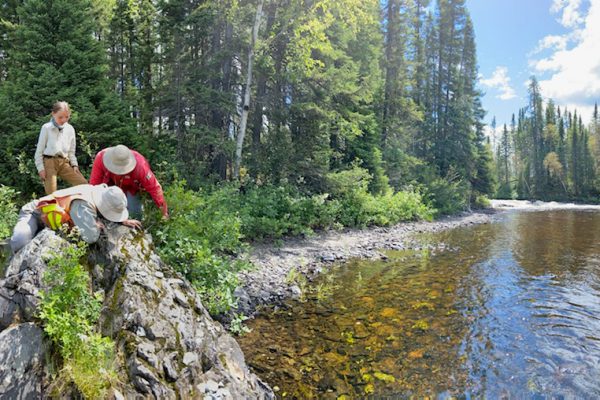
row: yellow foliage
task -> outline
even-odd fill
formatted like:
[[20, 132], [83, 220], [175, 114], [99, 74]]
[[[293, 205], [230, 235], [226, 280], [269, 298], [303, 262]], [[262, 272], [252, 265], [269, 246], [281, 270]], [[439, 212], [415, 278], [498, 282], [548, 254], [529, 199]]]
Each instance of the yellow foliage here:
[[543, 163], [545, 169], [549, 172], [552, 177], [561, 176], [563, 172], [563, 167], [559, 160], [558, 154], [554, 152], [550, 152], [545, 156]]

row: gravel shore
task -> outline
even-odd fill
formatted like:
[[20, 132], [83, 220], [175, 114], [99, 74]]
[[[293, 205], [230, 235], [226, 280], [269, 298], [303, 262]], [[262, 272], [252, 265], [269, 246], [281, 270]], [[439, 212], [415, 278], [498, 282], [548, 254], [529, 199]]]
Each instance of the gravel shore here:
[[286, 299], [300, 296], [301, 292], [299, 287], [287, 279], [292, 269], [310, 279], [335, 263], [339, 263], [352, 258], [379, 259], [386, 257], [379, 251], [390, 249], [396, 250], [417, 248], [420, 244], [412, 238], [417, 233], [438, 232], [459, 227], [492, 222], [495, 210], [487, 210], [483, 212], [466, 213], [429, 222], [424, 221], [401, 223], [392, 227], [377, 227], [358, 230], [327, 231], [308, 238], [292, 238], [286, 239], [276, 245], [272, 243], [255, 245], [249, 251], [249, 259], [255, 268], [239, 274], [241, 284], [234, 293], [238, 299], [238, 312], [252, 316], [259, 305], [275, 305]]

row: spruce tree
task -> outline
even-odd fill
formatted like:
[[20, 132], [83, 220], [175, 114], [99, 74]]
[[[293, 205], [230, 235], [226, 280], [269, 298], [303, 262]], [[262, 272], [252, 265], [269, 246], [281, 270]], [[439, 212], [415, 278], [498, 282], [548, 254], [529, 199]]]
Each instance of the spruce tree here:
[[504, 124], [498, 147], [498, 180], [499, 186], [498, 193], [498, 197], [503, 198], [512, 198], [510, 163], [511, 153], [511, 140], [509, 131], [506, 124]]
[[543, 167], [544, 151], [544, 144], [543, 131], [544, 125], [542, 97], [537, 79], [531, 76], [529, 87], [529, 134], [532, 140], [532, 157], [531, 161], [533, 177], [533, 188], [535, 195], [539, 195], [543, 193], [544, 187], [545, 175]]
[[115, 4], [108, 28], [108, 52], [110, 60], [109, 75], [121, 99], [129, 104], [131, 108], [131, 114], [138, 122], [139, 132], [146, 143], [145, 149], [150, 147], [153, 135], [154, 83], [154, 76], [156, 59], [155, 50], [157, 39], [156, 27], [157, 23], [157, 14], [152, 0], [143, 0], [129, 1], [119, 0]]
[[20, 0], [4, 0], [0, 8], [0, 83], [6, 78], [7, 70], [7, 60], [10, 56], [11, 46], [11, 41], [9, 40], [9, 36], [18, 22], [17, 6], [22, 2]]
[[[2, 170], [2, 183], [18, 187], [26, 194], [40, 186], [31, 184], [38, 179], [33, 166], [33, 156], [41, 125], [49, 120], [51, 107], [58, 100], [64, 100], [72, 105], [73, 114], [71, 121], [78, 134], [78, 157], [84, 170], [91, 160], [84, 151], [87, 143], [91, 154], [102, 148], [121, 143], [135, 147], [134, 135], [135, 129], [124, 108], [112, 91], [106, 76], [106, 62], [102, 44], [94, 37], [93, 7], [90, 0], [60, 1], [26, 0], [18, 9], [19, 23], [9, 36], [12, 43], [11, 56], [8, 61], [7, 79], [1, 90], [0, 124], [5, 127], [1, 139], [0, 163]], [[16, 160], [20, 160], [20, 173], [16, 172]]]

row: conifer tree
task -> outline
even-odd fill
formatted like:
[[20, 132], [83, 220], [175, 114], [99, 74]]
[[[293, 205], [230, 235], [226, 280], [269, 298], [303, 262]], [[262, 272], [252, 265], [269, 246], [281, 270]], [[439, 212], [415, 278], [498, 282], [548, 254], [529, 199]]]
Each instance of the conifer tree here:
[[512, 198], [510, 163], [511, 155], [511, 139], [509, 131], [506, 124], [504, 124], [498, 147], [499, 185], [498, 196], [502, 198]]
[[[0, 138], [2, 174], [3, 183], [25, 188], [25, 193], [30, 191], [32, 182], [27, 177], [37, 180], [33, 165], [33, 156], [41, 124], [48, 121], [53, 103], [58, 100], [64, 100], [72, 105], [73, 113], [71, 121], [79, 135], [78, 155], [83, 168], [92, 161], [82, 153], [87, 142], [91, 151], [121, 143], [135, 147], [134, 126], [111, 89], [106, 74], [105, 54], [102, 45], [94, 36], [93, 8], [90, 0], [58, 1], [26, 0], [18, 9], [19, 23], [9, 35], [11, 42], [11, 55], [8, 60], [7, 79], [0, 92], [1, 103], [5, 105], [0, 111], [0, 123], [6, 128]], [[29, 174], [17, 176], [11, 171], [16, 167], [16, 160], [21, 160], [21, 170]]]
[[531, 167], [533, 190], [534, 195], [538, 196], [543, 193], [544, 188], [545, 174], [543, 169], [544, 149], [544, 145], [543, 130], [544, 126], [543, 111], [543, 102], [537, 78], [531, 77], [529, 87], [529, 132], [532, 142], [532, 148]]
[[17, 7], [23, 1], [19, 0], [4, 0], [0, 9], [0, 83], [6, 79], [7, 71], [7, 60], [10, 55], [11, 45], [11, 41], [9, 38], [11, 32], [18, 23]]
[[110, 58], [110, 77], [121, 99], [131, 106], [131, 116], [137, 119], [139, 128], [138, 130], [147, 147], [152, 140], [153, 131], [154, 85], [154, 65], [156, 61], [155, 49], [157, 42], [156, 22], [157, 16], [152, 0], [140, 0], [132, 1], [118, 0], [115, 5], [109, 26], [108, 43], [108, 51]]

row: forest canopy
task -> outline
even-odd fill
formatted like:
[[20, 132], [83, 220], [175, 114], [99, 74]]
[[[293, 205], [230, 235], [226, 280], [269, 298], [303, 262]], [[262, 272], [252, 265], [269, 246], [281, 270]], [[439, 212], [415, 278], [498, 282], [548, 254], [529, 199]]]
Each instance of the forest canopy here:
[[70, 102], [74, 112], [71, 121], [77, 131], [79, 164], [88, 169], [96, 150], [121, 143], [141, 151], [162, 176], [184, 178], [191, 189], [226, 181], [257, 185], [290, 186], [307, 195], [329, 193], [335, 189], [334, 174], [359, 168], [369, 172], [368, 191], [373, 195], [405, 190], [420, 192], [430, 204], [445, 213], [468, 207], [480, 194], [494, 194], [493, 157], [484, 135], [483, 111], [477, 86], [477, 65], [473, 26], [463, 0], [392, 0], [234, 1], [130, 0], [6, 1], [0, 11], [0, 125], [0, 182], [27, 194], [41, 190], [32, 158], [40, 126], [49, 120], [50, 106], [59, 99]]

